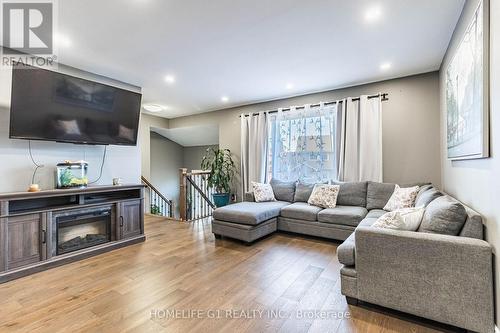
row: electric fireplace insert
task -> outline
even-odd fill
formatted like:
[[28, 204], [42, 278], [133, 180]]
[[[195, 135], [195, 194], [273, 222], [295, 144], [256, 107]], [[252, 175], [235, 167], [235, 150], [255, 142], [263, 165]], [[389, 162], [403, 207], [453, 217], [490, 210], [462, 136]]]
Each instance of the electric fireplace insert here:
[[59, 255], [106, 243], [111, 241], [111, 208], [108, 207], [104, 208], [100, 208], [90, 211], [82, 211], [56, 217], [56, 254]]

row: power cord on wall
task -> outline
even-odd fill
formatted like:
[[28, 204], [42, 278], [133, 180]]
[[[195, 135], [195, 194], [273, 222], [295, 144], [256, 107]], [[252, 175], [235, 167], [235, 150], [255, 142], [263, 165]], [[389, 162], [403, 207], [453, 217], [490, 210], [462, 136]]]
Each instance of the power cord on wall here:
[[35, 166], [35, 169], [32, 176], [31, 184], [35, 184], [35, 179], [36, 173], [40, 167], [41, 168], [45, 166], [41, 164], [39, 164], [34, 160], [32, 152], [31, 144], [31, 140], [28, 140], [28, 146], [29, 156], [32, 162]]
[[94, 181], [88, 183], [90, 184], [94, 184], [98, 182], [101, 178], [103, 173], [103, 169], [105, 162], [107, 151], [107, 145], [105, 145], [104, 148], [102, 160], [100, 168], [100, 170], [99, 177]]

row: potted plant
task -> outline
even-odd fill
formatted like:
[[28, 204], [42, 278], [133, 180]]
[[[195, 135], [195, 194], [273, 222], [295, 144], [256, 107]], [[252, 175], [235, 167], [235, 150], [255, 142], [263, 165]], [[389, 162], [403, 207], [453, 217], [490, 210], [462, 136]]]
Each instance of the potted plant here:
[[230, 187], [235, 171], [235, 166], [230, 149], [222, 149], [208, 148], [206, 154], [202, 160], [201, 166], [203, 170], [210, 171], [207, 181], [209, 187], [214, 189], [216, 193], [212, 194], [214, 203], [217, 207], [221, 207], [227, 205], [230, 199]]

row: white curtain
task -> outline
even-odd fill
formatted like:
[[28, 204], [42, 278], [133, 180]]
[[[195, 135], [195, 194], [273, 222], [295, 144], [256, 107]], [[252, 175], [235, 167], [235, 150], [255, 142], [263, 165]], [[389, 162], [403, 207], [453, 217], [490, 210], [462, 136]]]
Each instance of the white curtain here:
[[268, 116], [267, 112], [261, 112], [256, 115], [250, 114], [248, 115], [242, 114], [240, 118], [241, 120], [241, 176], [242, 194], [251, 191], [251, 182], [254, 181], [263, 183], [267, 181], [266, 176], [267, 154], [268, 132]]
[[342, 106], [339, 110], [339, 122], [338, 131], [341, 133], [338, 172], [338, 179], [342, 181], [376, 181], [380, 182], [383, 180], [382, 151], [382, 112], [381, 97], [375, 97], [369, 98], [364, 94], [358, 101], [353, 101], [351, 97], [343, 101]]
[[278, 110], [277, 114], [271, 118], [271, 140], [272, 178], [290, 181], [301, 180], [307, 182], [319, 182], [328, 181], [336, 178], [336, 143], [335, 136], [337, 113], [337, 104], [328, 105], [322, 104], [313, 107], [307, 105], [299, 109], [293, 107], [288, 111]]

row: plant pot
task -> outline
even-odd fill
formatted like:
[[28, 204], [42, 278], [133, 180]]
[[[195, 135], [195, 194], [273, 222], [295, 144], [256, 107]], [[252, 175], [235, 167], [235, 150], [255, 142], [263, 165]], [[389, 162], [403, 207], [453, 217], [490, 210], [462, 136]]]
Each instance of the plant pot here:
[[213, 195], [212, 193], [213, 200], [216, 207], [222, 207], [228, 204], [230, 200], [230, 194], [228, 193], [214, 193]]

